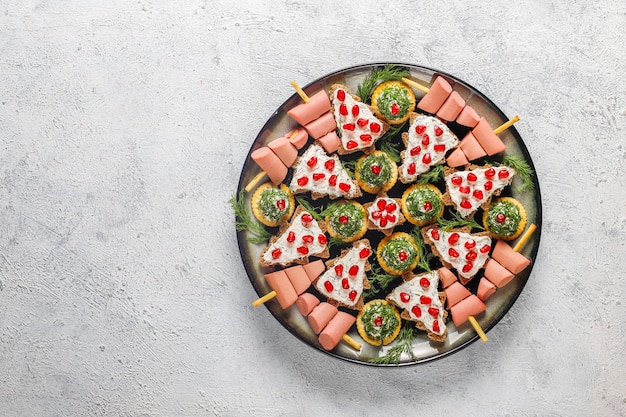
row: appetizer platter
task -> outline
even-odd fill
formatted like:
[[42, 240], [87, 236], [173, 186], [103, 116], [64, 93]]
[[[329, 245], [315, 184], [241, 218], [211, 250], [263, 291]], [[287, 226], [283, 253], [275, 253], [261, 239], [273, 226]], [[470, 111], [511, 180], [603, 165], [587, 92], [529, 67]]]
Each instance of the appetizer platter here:
[[488, 341], [487, 332], [497, 324], [516, 301], [531, 273], [541, 234], [541, 199], [533, 162], [515, 126], [520, 117], [507, 117], [494, 103], [476, 89], [452, 75], [418, 65], [381, 63], [341, 69], [301, 87], [293, 80], [291, 95], [268, 119], [253, 142], [241, 173], [237, 192], [231, 198], [241, 256], [246, 272], [259, 298], [251, 301], [254, 307], [265, 306], [286, 329], [309, 346], [343, 360], [373, 366], [413, 365], [443, 358], [476, 341]]

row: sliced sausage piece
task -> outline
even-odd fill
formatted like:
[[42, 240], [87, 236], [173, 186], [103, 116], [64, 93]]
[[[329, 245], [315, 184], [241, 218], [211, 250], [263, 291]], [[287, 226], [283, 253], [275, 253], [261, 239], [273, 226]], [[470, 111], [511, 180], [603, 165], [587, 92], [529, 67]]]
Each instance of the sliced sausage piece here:
[[296, 147], [298, 150], [303, 148], [306, 144], [308, 140], [308, 134], [302, 126], [301, 128], [297, 128], [285, 135], [290, 141], [294, 147]]
[[465, 106], [465, 101], [457, 91], [453, 91], [440, 108], [437, 112], [437, 117], [445, 121], [454, 121], [458, 116], [461, 112]]
[[294, 147], [290, 140], [285, 137], [282, 137], [275, 139], [268, 143], [268, 147], [277, 155], [284, 165], [288, 167], [292, 165], [295, 161], [298, 155], [298, 149]]
[[326, 134], [318, 139], [317, 140], [322, 146], [328, 154], [330, 154], [338, 150], [340, 144], [340, 140], [335, 131], [331, 131]]
[[446, 299], [448, 307], [449, 308], [455, 305], [464, 299], [471, 295], [470, 291], [458, 281], [452, 284], [444, 289], [446, 295]]
[[310, 293], [304, 292], [306, 293], [301, 294], [296, 301], [296, 305], [300, 313], [305, 316], [308, 316], [313, 310], [316, 307], [320, 304], [320, 300], [317, 297]]
[[497, 287], [500, 288], [504, 286], [512, 280], [516, 276], [503, 266], [497, 261], [492, 258], [488, 260], [485, 266], [485, 270], [484, 275], [487, 279]]
[[330, 321], [338, 312], [338, 309], [334, 306], [326, 302], [322, 302], [312, 310], [308, 316], [308, 320], [311, 327], [315, 334], [319, 334]]
[[310, 282], [312, 282], [317, 278], [324, 272], [325, 268], [324, 262], [320, 259], [308, 263], [303, 266], [306, 272]]
[[485, 301], [492, 295], [496, 292], [496, 287], [491, 281], [484, 277], [482, 277], [479, 282], [477, 290], [477, 296], [483, 301]]
[[473, 128], [477, 125], [480, 120], [480, 117], [473, 107], [466, 105], [458, 116], [456, 120], [457, 123], [463, 126]]
[[457, 327], [464, 323], [468, 320], [469, 316], [475, 316], [486, 310], [486, 306], [476, 295], [472, 294], [455, 305], [451, 307], [450, 311], [452, 316], [452, 320]]
[[297, 294], [301, 294], [305, 292], [309, 287], [311, 283], [305, 270], [302, 265], [298, 265], [285, 269], [288, 278]]
[[474, 136], [470, 131], [465, 137], [461, 140], [460, 147], [464, 153], [468, 161], [472, 161], [479, 158], [484, 157], [486, 153]]
[[532, 262], [527, 258], [518, 252], [514, 251], [505, 241], [498, 240], [494, 249], [492, 256], [495, 259], [504, 267], [514, 274], [517, 274], [526, 268]]
[[298, 296], [287, 276], [283, 269], [264, 275], [270, 287], [277, 293], [276, 298], [280, 304], [281, 308], [285, 309], [292, 305], [297, 300]]
[[309, 97], [310, 101], [307, 103], [303, 103], [293, 108], [286, 113], [301, 125], [305, 125], [320, 117], [323, 113], [330, 111], [331, 105], [328, 95], [323, 89]]
[[474, 136], [488, 155], [491, 156], [506, 150], [506, 146], [498, 136], [494, 133], [493, 129], [486, 119], [483, 116], [472, 131]]
[[356, 317], [340, 310], [333, 318], [324, 329], [319, 336], [319, 342], [325, 350], [333, 350], [356, 321]]
[[310, 136], [311, 136], [315, 139], [318, 139], [330, 132], [336, 129], [336, 123], [335, 119], [329, 111], [317, 119], [309, 123], [304, 126]]
[[433, 83], [428, 92], [418, 103], [417, 107], [422, 110], [429, 113], [436, 114], [452, 91], [452, 88], [448, 82], [442, 77], [438, 76]]
[[288, 169], [276, 154], [268, 147], [263, 147], [252, 152], [251, 157], [263, 171], [265, 171], [270, 179], [275, 185], [280, 185], [287, 175]]

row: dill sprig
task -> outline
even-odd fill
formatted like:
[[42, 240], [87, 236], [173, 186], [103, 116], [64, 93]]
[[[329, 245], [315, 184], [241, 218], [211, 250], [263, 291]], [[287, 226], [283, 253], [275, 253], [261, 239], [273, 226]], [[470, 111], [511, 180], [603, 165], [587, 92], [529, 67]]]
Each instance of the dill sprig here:
[[506, 155], [503, 159], [502, 164], [511, 168], [515, 169], [517, 175], [523, 183], [520, 186], [516, 187], [516, 190], [521, 192], [526, 191], [530, 191], [534, 190], [534, 183], [532, 180], [534, 173], [532, 169], [529, 165], [526, 160], [515, 156], [510, 155]]
[[246, 239], [252, 243], [263, 243], [269, 240], [272, 235], [269, 231], [267, 231], [264, 225], [254, 219], [253, 218], [249, 210], [245, 201], [244, 190], [240, 190], [239, 194], [236, 194], [231, 197], [230, 203], [235, 213], [236, 219], [235, 225], [237, 231], [247, 231], [254, 235]]
[[386, 153], [394, 162], [401, 163], [400, 152], [398, 148], [399, 142], [393, 140], [404, 128], [407, 122], [395, 125], [391, 125], [389, 129], [385, 133], [377, 142], [379, 145], [379, 150]]
[[485, 230], [483, 226], [478, 223], [473, 217], [466, 219], [461, 216], [458, 212], [454, 211], [452, 213], [452, 219], [446, 219], [442, 217], [438, 221], [438, 226], [445, 231], [448, 231], [454, 228], [461, 227], [469, 226], [473, 229]]
[[304, 208], [308, 212], [313, 216], [316, 221], [324, 220], [325, 215], [321, 214], [324, 210], [322, 207], [318, 208], [314, 207], [309, 201], [300, 196], [295, 197], [296, 202]]
[[357, 88], [357, 94], [364, 103], [370, 103], [372, 94], [376, 87], [381, 83], [387, 81], [399, 80], [410, 75], [409, 71], [407, 69], [401, 68], [395, 65], [386, 65], [385, 67], [372, 69], [370, 73]]
[[417, 227], [412, 230], [411, 235], [415, 242], [419, 257], [418, 266], [422, 269], [428, 272], [432, 270], [430, 266], [433, 256], [431, 252], [427, 250], [427, 246], [425, 243], [418, 227]]
[[415, 337], [415, 329], [409, 322], [404, 325], [399, 334], [396, 340], [396, 344], [392, 347], [389, 350], [385, 355], [370, 360], [369, 362], [375, 364], [399, 364], [401, 358], [403, 354], [408, 354], [414, 360], [418, 360], [412, 350]]
[[420, 184], [435, 183], [443, 179], [444, 175], [444, 169], [443, 165], [437, 165], [429, 170], [429, 171], [422, 174], [417, 179], [416, 183]]
[[386, 291], [387, 287], [395, 280], [399, 277], [386, 273], [381, 268], [377, 266], [373, 266], [370, 274], [367, 278], [371, 285], [369, 290], [363, 290], [363, 296], [367, 299], [372, 298], [378, 294], [382, 291]]
[[343, 168], [352, 179], [354, 179], [354, 172], [356, 168], [357, 160], [358, 159], [354, 159], [352, 160], [347, 160], [341, 161], [342, 166]]

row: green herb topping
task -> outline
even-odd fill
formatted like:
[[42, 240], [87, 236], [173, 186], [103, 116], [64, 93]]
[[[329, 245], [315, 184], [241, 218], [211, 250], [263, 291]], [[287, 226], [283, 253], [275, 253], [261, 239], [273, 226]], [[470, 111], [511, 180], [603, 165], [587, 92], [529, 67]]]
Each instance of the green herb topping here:
[[344, 203], [331, 205], [328, 210], [330, 221], [330, 226], [341, 238], [347, 238], [352, 236], [362, 229], [366, 216], [366, 214], [362, 207], [351, 202]]
[[410, 74], [408, 70], [392, 65], [388, 65], [382, 68], [375, 68], [370, 73], [357, 88], [357, 94], [364, 103], [371, 103], [371, 96], [376, 87], [382, 82], [396, 80], [400, 80], [404, 77], [408, 77]]
[[495, 202], [489, 210], [486, 218], [486, 222], [490, 231], [499, 236], [511, 236], [516, 232], [522, 219], [520, 211], [517, 205], [509, 201], [504, 200]]
[[370, 304], [368, 308], [364, 310], [361, 319], [363, 323], [365, 332], [371, 339], [379, 341], [383, 340], [393, 334], [399, 324], [399, 320], [395, 313], [395, 308], [391, 305], [384, 303], [375, 303]]
[[356, 168], [361, 180], [373, 188], [377, 188], [381, 187], [390, 180], [392, 173], [392, 167], [393, 161], [390, 160], [388, 156], [383, 153], [373, 153], [360, 160], [357, 164]]
[[264, 216], [271, 221], [277, 222], [287, 214], [291, 208], [289, 196], [286, 192], [278, 188], [273, 187], [269, 187], [263, 191], [259, 203], [259, 207]]
[[381, 253], [381, 257], [386, 264], [391, 268], [398, 271], [407, 271], [415, 261], [417, 257], [418, 253], [413, 243], [404, 237], [396, 237], [387, 242], [382, 249]]
[[428, 221], [437, 218], [442, 208], [443, 203], [439, 194], [434, 190], [429, 187], [416, 187], [406, 196], [406, 205], [411, 217], [415, 218], [421, 221]]
[[233, 195], [230, 200], [230, 203], [235, 213], [236, 219], [235, 226], [237, 231], [247, 231], [254, 235], [246, 239], [252, 243], [262, 243], [268, 241], [272, 235], [271, 233], [267, 231], [263, 225], [255, 220], [248, 209], [245, 199], [244, 190], [241, 190], [238, 195]]
[[385, 119], [392, 121], [401, 119], [405, 117], [412, 105], [412, 102], [409, 96], [407, 89], [397, 85], [385, 86], [385, 87], [379, 96], [377, 93], [376, 106]]

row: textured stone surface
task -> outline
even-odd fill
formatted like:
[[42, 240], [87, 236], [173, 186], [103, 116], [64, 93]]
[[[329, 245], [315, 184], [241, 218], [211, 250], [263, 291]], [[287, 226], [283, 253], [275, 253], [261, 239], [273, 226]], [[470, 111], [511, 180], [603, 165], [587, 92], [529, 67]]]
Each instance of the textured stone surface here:
[[[377, 2], [287, 1], [94, 2], [3, 1], [0, 15], [0, 416], [77, 415], [153, 416], [366, 415], [458, 415], [497, 416], [626, 415], [625, 345], [626, 207], [625, 177], [626, 69], [626, 8], [623, 1], [569, 2], [522, 0], [515, 2]], [[518, 128], [533, 156], [543, 195], [544, 225], [540, 252], [530, 280], [515, 306], [491, 332], [488, 344], [478, 343], [439, 362], [401, 369], [377, 369], [340, 362], [307, 347], [282, 328], [263, 307], [254, 311], [249, 302], [256, 297], [240, 261], [228, 198], [235, 192], [239, 173], [253, 138], [274, 109], [293, 93], [288, 80], [307, 82], [344, 66], [381, 61], [409, 62], [433, 67], [458, 76], [488, 95], [505, 113], [522, 115]]]

